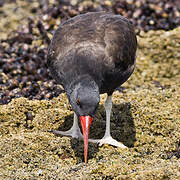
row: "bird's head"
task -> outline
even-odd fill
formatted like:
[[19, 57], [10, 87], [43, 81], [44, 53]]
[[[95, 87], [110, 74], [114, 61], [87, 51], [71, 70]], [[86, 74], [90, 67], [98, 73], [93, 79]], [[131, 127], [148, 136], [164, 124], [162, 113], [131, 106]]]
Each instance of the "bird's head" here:
[[88, 141], [88, 137], [90, 126], [92, 121], [95, 116], [96, 111], [98, 107], [100, 99], [99, 93], [99, 89], [95, 82], [89, 82], [85, 81], [80, 83], [75, 86], [72, 92], [69, 96], [70, 103], [73, 109], [80, 120], [82, 128], [82, 130], [84, 138], [84, 152], [85, 164], [87, 161]]

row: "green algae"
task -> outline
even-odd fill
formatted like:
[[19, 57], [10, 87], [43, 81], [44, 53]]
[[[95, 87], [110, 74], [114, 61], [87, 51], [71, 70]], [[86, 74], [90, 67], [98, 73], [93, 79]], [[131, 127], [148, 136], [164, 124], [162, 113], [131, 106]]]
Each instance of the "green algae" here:
[[[175, 157], [168, 159], [166, 153], [175, 149], [180, 137], [180, 62], [180, 53], [179, 49], [180, 43], [180, 27], [177, 28], [169, 32], [160, 31], [144, 33], [138, 38], [137, 66], [135, 72], [128, 81], [123, 85], [125, 89], [123, 93], [116, 91], [113, 96], [113, 110], [111, 118], [111, 124], [112, 136], [130, 148], [122, 149], [106, 145], [99, 147], [95, 144], [89, 143], [89, 156], [88, 165], [85, 167], [83, 163], [83, 142], [79, 140], [66, 137], [56, 136], [48, 131], [55, 129], [67, 130], [72, 125], [73, 113], [65, 94], [61, 94], [60, 96], [49, 101], [43, 100], [30, 100], [23, 98], [13, 99], [8, 105], [0, 105], [0, 178], [3, 179], [149, 179], [180, 179], [180, 161]], [[99, 138], [103, 136], [105, 127], [105, 112], [102, 105], [105, 100], [106, 95], [102, 95], [100, 105], [95, 119], [92, 124], [90, 136], [94, 138]], [[33, 119], [27, 119], [26, 114], [28, 112], [32, 114]]]

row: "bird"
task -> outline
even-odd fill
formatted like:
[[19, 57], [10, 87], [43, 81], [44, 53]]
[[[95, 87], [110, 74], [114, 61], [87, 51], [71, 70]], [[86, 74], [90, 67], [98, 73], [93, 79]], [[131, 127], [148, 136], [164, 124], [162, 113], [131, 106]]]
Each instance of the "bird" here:
[[[128, 19], [120, 15], [116, 15], [112, 13], [104, 12], [88, 12], [90, 13], [81, 14], [71, 18], [66, 21], [62, 22], [54, 33], [50, 44], [48, 48], [47, 59], [48, 67], [52, 76], [56, 81], [57, 83], [62, 85], [67, 95], [70, 104], [74, 112], [74, 118], [72, 127], [67, 131], [52, 130], [53, 133], [68, 136], [75, 138], [84, 139], [84, 158], [85, 164], [87, 164], [88, 148], [88, 142], [98, 143], [100, 145], [107, 144], [122, 148], [127, 148], [124, 144], [112, 138], [110, 131], [110, 119], [112, 107], [112, 95], [115, 90], [125, 82], [126, 82], [133, 72], [135, 68], [136, 60], [137, 40], [133, 25]], [[104, 106], [106, 113], [106, 128], [105, 133], [102, 139], [89, 139], [90, 128], [91, 124], [95, 117], [100, 100], [100, 95], [105, 93], [107, 94], [107, 98], [104, 104]], [[77, 122], [80, 121], [82, 133]]]

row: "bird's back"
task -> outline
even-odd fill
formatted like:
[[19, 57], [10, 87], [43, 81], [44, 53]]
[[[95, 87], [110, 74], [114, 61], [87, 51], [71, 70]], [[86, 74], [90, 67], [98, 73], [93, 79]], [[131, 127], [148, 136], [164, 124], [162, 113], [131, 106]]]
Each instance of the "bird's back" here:
[[89, 13], [72, 18], [65, 22], [61, 24], [55, 33], [49, 48], [48, 57], [48, 63], [51, 70], [52, 74], [56, 80], [64, 86], [74, 80], [76, 80], [80, 77], [88, 74], [94, 79], [99, 86], [100, 92], [103, 93], [112, 91], [126, 81], [133, 71], [135, 64], [135, 55], [137, 46], [137, 42], [133, 27], [129, 21], [123, 17], [119, 15], [115, 15], [107, 13], [101, 12], [97, 12], [95, 13]]

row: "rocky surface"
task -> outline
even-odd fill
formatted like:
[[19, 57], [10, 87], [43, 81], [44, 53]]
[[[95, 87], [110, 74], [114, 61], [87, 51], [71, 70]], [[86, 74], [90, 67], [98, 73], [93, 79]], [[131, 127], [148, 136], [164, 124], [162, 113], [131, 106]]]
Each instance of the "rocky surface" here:
[[[63, 94], [50, 100], [29, 100], [26, 98], [13, 99], [9, 104], [0, 106], [0, 115], [1, 123], [0, 134], [1, 138], [0, 145], [0, 175], [1, 179], [11, 179], [16, 177], [18, 179], [59, 179], [63, 178], [72, 179], [72, 178], [79, 179], [91, 178], [100, 179], [111, 179], [115, 178], [124, 179], [180, 179], [180, 165], [178, 153], [169, 158], [169, 154], [176, 151], [180, 135], [180, 90], [179, 85], [180, 76], [179, 71], [180, 65], [179, 60], [180, 56], [179, 52], [180, 40], [180, 27], [172, 31], [164, 32], [165, 31], [150, 32], [143, 34], [138, 39], [139, 45], [136, 71], [132, 76], [129, 81], [125, 83], [123, 92], [115, 91], [113, 98], [113, 110], [111, 123], [112, 135], [117, 139], [130, 148], [124, 150], [106, 145], [99, 147], [95, 144], [89, 144], [89, 158], [88, 165], [84, 167], [83, 158], [83, 142], [78, 140], [67, 137], [58, 137], [47, 131], [54, 129], [58, 129], [65, 130], [71, 127], [73, 112], [69, 104], [65, 94]], [[96, 118], [92, 124], [91, 133], [92, 138], [102, 137], [104, 132], [105, 124], [105, 113], [102, 105], [106, 95], [101, 95], [101, 103]]]
[[[0, 49], [0, 145], [0, 179], [117, 179], [180, 179], [180, 84], [180, 27], [167, 31], [162, 30], [145, 32], [140, 31], [138, 37], [137, 67], [130, 79], [120, 88], [113, 94], [113, 110], [111, 118], [111, 124], [112, 136], [126, 145], [128, 149], [121, 149], [106, 145], [99, 147], [95, 144], [89, 143], [89, 149], [88, 162], [87, 166], [84, 165], [83, 154], [83, 142], [78, 140], [67, 137], [57, 136], [49, 132], [52, 129], [68, 130], [71, 126], [73, 117], [73, 112], [63, 91], [55, 83], [49, 75], [43, 60], [45, 58], [48, 42], [46, 35], [51, 38], [50, 31], [56, 27], [60, 19], [54, 17], [53, 21], [43, 14], [41, 15], [46, 19], [40, 22], [32, 18], [26, 21], [27, 25], [20, 30], [10, 34], [7, 39], [1, 40]], [[106, 96], [102, 94], [100, 105], [95, 119], [92, 123], [90, 137], [95, 138], [99, 138], [103, 136], [105, 128], [105, 115], [103, 104]], [[98, 7], [98, 5], [88, 1], [89, 5], [85, 6], [85, 0], [81, 4], [77, 4], [78, 1], [72, 1], [74, 4], [68, 7], [61, 15], [64, 20], [70, 13], [75, 13], [72, 7], [76, 7], [75, 11], [88, 11], [87, 7], [92, 6]], [[112, 8], [110, 1], [102, 1], [106, 4], [102, 8]], [[38, 8], [32, 2], [33, 9], [29, 12], [32, 13]], [[52, 2], [50, 12], [55, 12], [55, 6]], [[47, 26], [50, 22], [55, 24], [51, 27]], [[46, 7], [42, 7], [44, 12], [47, 12]], [[153, 4], [149, 0], [148, 4]]]

